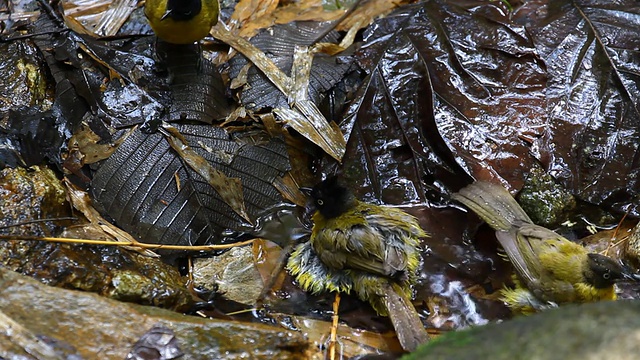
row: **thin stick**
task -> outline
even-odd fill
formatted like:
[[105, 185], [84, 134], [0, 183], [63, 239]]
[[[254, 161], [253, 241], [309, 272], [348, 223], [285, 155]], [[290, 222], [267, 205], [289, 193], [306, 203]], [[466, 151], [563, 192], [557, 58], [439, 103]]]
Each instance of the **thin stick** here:
[[336, 360], [336, 352], [337, 334], [339, 315], [340, 293], [336, 291], [335, 298], [333, 304], [333, 310], [331, 331], [330, 335], [329, 350], [329, 354], [330, 360]]
[[126, 241], [120, 242], [101, 240], [78, 239], [68, 238], [46, 237], [41, 237], [17, 235], [0, 235], [0, 239], [15, 240], [44, 241], [64, 243], [85, 244], [94, 245], [117, 246], [128, 246], [139, 247], [145, 249], [155, 249], [176, 250], [197, 251], [222, 250], [251, 244], [255, 239], [235, 243], [216, 245], [187, 246], [143, 243], [136, 241]]
[[64, 221], [70, 220], [70, 221], [74, 220], [78, 220], [78, 218], [74, 217], [62, 217], [58, 218], [47, 218], [28, 220], [20, 222], [14, 223], [8, 225], [0, 226], [0, 229], [4, 229], [8, 228], [15, 227], [37, 223], [43, 222]]
[[607, 248], [606, 249], [604, 253], [605, 256], [607, 256], [609, 251], [614, 245], [614, 239], [617, 239], [617, 235], [619, 230], [622, 225], [623, 222], [626, 218], [629, 213], [629, 211], [627, 211], [622, 218], [618, 224], [618, 225], [615, 230], [613, 236], [609, 239]]

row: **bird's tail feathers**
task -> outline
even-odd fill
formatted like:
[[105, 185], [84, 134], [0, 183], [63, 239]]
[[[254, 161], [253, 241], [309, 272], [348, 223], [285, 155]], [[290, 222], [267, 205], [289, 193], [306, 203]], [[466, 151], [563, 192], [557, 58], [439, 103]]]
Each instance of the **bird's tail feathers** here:
[[482, 181], [478, 181], [460, 190], [459, 192], [452, 195], [453, 199], [463, 204], [473, 211], [488, 224], [496, 230], [508, 231], [514, 224], [521, 223], [531, 223], [532, 221], [508, 191], [502, 186]]
[[429, 341], [429, 337], [419, 316], [410, 300], [401, 286], [395, 283], [391, 284], [387, 283], [384, 298], [384, 303], [401, 345], [405, 351], [414, 351], [419, 345]]

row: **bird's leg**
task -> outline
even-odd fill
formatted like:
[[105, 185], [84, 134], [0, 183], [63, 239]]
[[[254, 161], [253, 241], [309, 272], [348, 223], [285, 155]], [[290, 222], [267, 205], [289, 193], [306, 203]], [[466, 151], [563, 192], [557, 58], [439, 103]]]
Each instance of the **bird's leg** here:
[[[340, 345], [337, 341], [337, 335], [339, 315], [340, 293], [336, 291], [335, 298], [333, 304], [333, 310], [331, 331], [330, 335], [328, 351], [330, 360], [336, 360], [336, 344]], [[340, 347], [340, 351], [342, 354], [342, 350]], [[339, 357], [342, 358], [342, 356]]]

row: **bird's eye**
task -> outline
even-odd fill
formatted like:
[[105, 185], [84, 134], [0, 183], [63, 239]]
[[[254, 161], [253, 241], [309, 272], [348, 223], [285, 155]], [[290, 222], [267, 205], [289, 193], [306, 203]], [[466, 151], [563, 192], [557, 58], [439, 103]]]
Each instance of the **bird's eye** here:
[[319, 199], [316, 201], [318, 205], [322, 206], [324, 204], [323, 200]]
[[603, 275], [603, 279], [608, 280], [609, 280], [611, 276], [609, 271], [605, 272]]

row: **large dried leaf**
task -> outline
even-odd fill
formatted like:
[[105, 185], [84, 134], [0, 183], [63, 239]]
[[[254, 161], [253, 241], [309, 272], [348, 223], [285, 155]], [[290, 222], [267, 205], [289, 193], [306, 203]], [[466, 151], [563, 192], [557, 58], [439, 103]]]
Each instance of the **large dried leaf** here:
[[156, 47], [158, 52], [162, 54], [163, 60], [170, 74], [171, 106], [167, 121], [191, 120], [209, 123], [225, 119], [232, 112], [233, 108], [227, 95], [227, 87], [224, 83], [221, 75], [212, 62], [202, 56], [199, 47], [195, 46], [174, 45], [166, 43], [159, 43]]
[[[298, 21], [337, 21], [347, 9], [355, 5], [357, 0], [318, 0], [284, 1], [267, 0], [269, 1], [241, 0], [236, 5], [230, 24], [232, 30], [237, 29], [238, 35], [244, 37], [251, 37], [259, 30], [278, 24], [286, 24]], [[337, 30], [347, 30], [355, 26], [360, 28], [369, 24], [372, 20], [385, 15], [395, 8], [410, 2], [410, 0], [368, 0], [361, 2], [354, 12], [337, 26]]]
[[224, 202], [230, 206], [233, 211], [247, 221], [251, 221], [246, 211], [246, 207], [244, 203], [241, 181], [237, 178], [229, 178], [224, 173], [219, 170], [214, 168], [205, 158], [200, 155], [188, 144], [186, 140], [174, 127], [166, 126], [162, 128], [168, 132], [166, 138], [172, 148], [189, 167], [209, 183], [213, 187]]
[[[301, 22], [275, 26], [268, 31], [263, 31], [258, 35], [251, 39], [251, 43], [266, 54], [284, 74], [290, 74], [294, 59], [294, 51], [296, 46], [309, 46], [320, 39], [316, 38], [332, 23]], [[241, 103], [248, 109], [256, 111], [266, 108], [283, 108], [289, 105], [287, 95], [280, 92], [268, 78], [254, 66], [249, 69], [246, 82], [247, 86], [241, 92]], [[314, 58], [310, 71], [309, 98], [317, 104], [322, 98], [324, 93], [339, 81], [349, 69], [352, 61], [338, 61], [339, 57], [317, 54]], [[236, 78], [242, 69], [248, 62], [244, 56], [237, 56], [230, 60], [230, 78]], [[332, 32], [322, 39], [323, 42], [337, 43], [339, 38], [337, 32]]]
[[553, 176], [560, 180], [565, 186], [583, 199], [593, 203], [628, 211], [634, 215], [640, 215], [640, 199], [637, 195], [640, 190], [640, 115], [639, 111], [640, 95], [640, 3], [632, 0], [606, 1], [580, 0], [576, 1], [551, 1], [538, 4], [538, 11], [546, 11], [547, 16], [530, 26], [533, 39], [548, 69], [548, 81], [545, 95], [548, 100], [547, 109], [549, 117], [544, 135], [538, 143], [539, 148], [538, 155]]
[[364, 184], [363, 194], [386, 203], [425, 202], [432, 188], [457, 187], [467, 181], [458, 163], [476, 177], [501, 176], [517, 182], [535, 160], [530, 154], [530, 145], [519, 139], [520, 134], [535, 131], [544, 119], [544, 69], [522, 27], [508, 24], [508, 18], [496, 5], [479, 2], [466, 2], [465, 7], [442, 1], [431, 1], [408, 6], [373, 24], [365, 34], [365, 43], [358, 55], [359, 61], [369, 76], [341, 125], [349, 140], [343, 172], [356, 183]]
[[[146, 242], [183, 245], [220, 243], [221, 232], [226, 229], [236, 229], [245, 221], [228, 205], [205, 179], [195, 171], [174, 151], [164, 135], [157, 133], [147, 134], [137, 131], [127, 138], [118, 149], [100, 168], [95, 175], [92, 184], [96, 206], [105, 214], [109, 214], [118, 225], [139, 239]], [[195, 152], [228, 177], [242, 179], [242, 193], [247, 213], [253, 219], [267, 208], [282, 201], [280, 194], [272, 183], [288, 170], [289, 164], [283, 142], [273, 139], [264, 141], [248, 137], [232, 140], [224, 130], [208, 125], [174, 125]]]
[[[237, 38], [219, 26], [213, 28], [212, 33], [218, 38], [230, 45], [248, 59], [260, 70], [254, 83], [249, 83], [251, 69], [247, 70], [248, 64], [241, 62], [236, 65], [236, 71], [233, 81], [237, 87], [243, 86], [242, 92], [247, 91], [251, 92], [254, 87], [262, 83], [265, 88], [250, 103], [246, 98], [242, 99], [244, 107], [255, 111], [260, 110], [272, 109], [280, 111], [280, 116], [285, 116], [282, 120], [286, 122], [292, 117], [299, 121], [292, 121], [290, 125], [302, 135], [325, 151], [335, 159], [340, 161], [344, 155], [345, 141], [341, 133], [335, 126], [331, 126], [325, 117], [319, 110], [317, 105], [320, 99], [324, 94], [320, 91], [316, 91], [317, 98], [313, 99], [312, 88], [334, 83], [339, 80], [343, 73], [334, 79], [328, 81], [324, 78], [331, 76], [327, 71], [319, 81], [313, 77], [313, 67], [311, 63], [314, 58], [315, 51], [307, 49], [306, 45], [298, 45], [295, 38], [303, 39], [311, 45], [315, 40], [327, 39], [330, 35], [322, 36], [324, 32], [317, 25], [310, 27], [304, 31], [294, 28], [289, 28], [290, 36], [277, 41], [270, 39], [265, 40], [267, 44], [280, 54], [280, 62], [289, 63], [291, 76], [287, 76], [277, 64], [268, 57], [262, 50], [243, 39]], [[269, 102], [257, 107], [255, 101], [261, 101], [266, 98]], [[287, 51], [291, 53], [290, 60]]]

